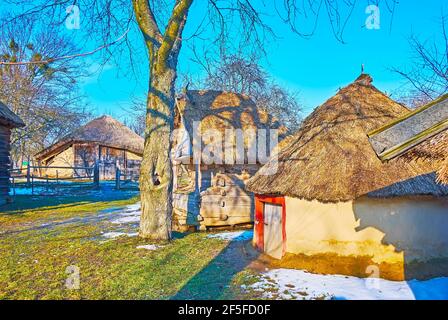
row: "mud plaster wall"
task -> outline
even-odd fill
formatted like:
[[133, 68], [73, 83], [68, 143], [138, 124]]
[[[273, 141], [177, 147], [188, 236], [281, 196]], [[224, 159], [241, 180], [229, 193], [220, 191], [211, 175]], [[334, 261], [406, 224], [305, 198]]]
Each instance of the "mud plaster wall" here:
[[439, 199], [431, 197], [411, 198], [379, 199], [364, 198], [354, 201], [335, 203], [323, 203], [316, 201], [309, 201], [286, 197], [286, 252], [293, 253], [300, 253], [308, 255], [324, 253], [333, 253], [346, 256], [371, 256], [374, 263], [407, 263], [412, 260], [423, 261], [438, 257], [448, 257], [448, 204], [447, 199]]

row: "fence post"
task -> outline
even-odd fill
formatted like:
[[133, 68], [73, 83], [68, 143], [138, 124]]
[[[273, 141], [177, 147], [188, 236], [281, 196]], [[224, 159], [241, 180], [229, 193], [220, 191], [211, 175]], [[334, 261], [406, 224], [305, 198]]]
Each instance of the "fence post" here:
[[59, 183], [59, 179], [58, 170], [56, 170], [56, 182], [55, 189], [57, 193], [59, 189], [58, 190]]
[[94, 173], [93, 171], [94, 177], [94, 184], [98, 189], [99, 187], [99, 180], [100, 182], [99, 176], [100, 172], [99, 171], [99, 162], [100, 161], [96, 160], [94, 166]]
[[29, 188], [30, 182], [30, 166], [28, 162], [27, 169], [27, 177], [26, 175], [27, 179], [27, 184]]
[[118, 165], [116, 168], [115, 182], [115, 186], [117, 190], [120, 190], [121, 173], [120, 167]]

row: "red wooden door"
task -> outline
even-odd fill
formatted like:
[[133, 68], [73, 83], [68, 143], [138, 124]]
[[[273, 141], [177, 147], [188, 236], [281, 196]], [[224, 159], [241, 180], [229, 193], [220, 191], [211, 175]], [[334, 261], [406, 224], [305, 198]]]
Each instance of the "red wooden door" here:
[[285, 253], [286, 245], [286, 212], [285, 201], [284, 197], [277, 197], [257, 195], [255, 197], [255, 231], [257, 239], [256, 246], [260, 251], [264, 251], [264, 226], [265, 222], [264, 215], [264, 204], [267, 203], [274, 204], [282, 206], [282, 226], [283, 250], [283, 254]]

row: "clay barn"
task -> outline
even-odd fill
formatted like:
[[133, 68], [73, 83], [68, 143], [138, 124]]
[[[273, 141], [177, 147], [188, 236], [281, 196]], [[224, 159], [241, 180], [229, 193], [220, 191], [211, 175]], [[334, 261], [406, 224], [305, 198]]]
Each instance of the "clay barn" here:
[[430, 162], [437, 166], [438, 182], [448, 184], [448, 94], [434, 101], [415, 110], [407, 114], [403, 117], [369, 133], [369, 139], [376, 153], [382, 161], [388, 161], [399, 156], [410, 161], [415, 160], [420, 160]]
[[8, 201], [9, 187], [9, 179], [10, 177], [9, 170], [11, 166], [10, 161], [10, 138], [12, 129], [25, 126], [24, 122], [4, 104], [0, 101], [0, 205], [4, 204]]
[[[255, 210], [254, 243], [260, 250], [293, 266], [314, 268], [318, 261], [325, 261], [325, 272], [369, 276], [372, 268], [378, 269], [378, 276], [395, 280], [407, 278], [433, 276], [438, 273], [448, 273], [448, 187], [436, 183], [436, 168], [432, 162], [396, 160], [384, 163], [377, 157], [369, 142], [367, 133], [407, 114], [410, 110], [394, 101], [372, 85], [372, 77], [363, 73], [354, 82], [343, 88], [309, 115], [290, 143], [280, 149], [278, 159], [269, 161], [246, 184], [248, 190], [256, 193]], [[265, 174], [274, 165], [278, 167], [273, 174]], [[305, 267], [304, 261], [314, 261]]]
[[[36, 159], [41, 166], [58, 167], [92, 167], [98, 159], [100, 163], [100, 174], [104, 179], [115, 178], [115, 165], [119, 164], [121, 168], [139, 168], [142, 158], [144, 143], [144, 139], [138, 135], [126, 126], [113, 118], [105, 115], [91, 121], [35, 155]], [[53, 168], [47, 168], [40, 175], [56, 176], [56, 170], [59, 177], [66, 177], [81, 176], [85, 174], [85, 170], [80, 170]]]
[[[176, 99], [175, 128], [178, 132], [173, 143], [173, 167], [174, 181], [173, 204], [173, 228], [177, 230], [183, 230], [191, 228], [205, 229], [211, 227], [231, 226], [252, 223], [254, 202], [253, 194], [245, 190], [245, 182], [261, 167], [259, 158], [254, 161], [250, 161], [245, 153], [250, 148], [258, 148], [255, 134], [261, 129], [266, 129], [266, 134], [270, 134], [270, 129], [279, 129], [279, 124], [266, 113], [261, 111], [249, 97], [233, 93], [218, 91], [202, 91], [188, 90]], [[227, 157], [222, 162], [207, 158], [204, 152], [206, 145], [211, 141], [219, 142], [223, 154], [231, 154], [232, 160]], [[244, 137], [244, 151], [240, 153], [236, 147], [235, 136], [226, 140], [226, 134], [235, 134], [237, 129], [244, 131], [249, 129], [254, 135]], [[193, 142], [195, 138], [194, 128], [196, 124], [198, 139], [201, 143], [200, 156], [199, 161], [194, 162]]]

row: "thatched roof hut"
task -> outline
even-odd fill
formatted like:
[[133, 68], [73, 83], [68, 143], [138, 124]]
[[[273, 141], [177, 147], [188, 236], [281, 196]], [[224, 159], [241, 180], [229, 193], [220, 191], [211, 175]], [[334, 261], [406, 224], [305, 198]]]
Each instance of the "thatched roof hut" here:
[[[249, 190], [259, 194], [275, 194], [325, 202], [336, 202], [352, 200], [369, 193], [381, 196], [394, 196], [418, 194], [432, 194], [441, 195], [447, 193], [447, 189], [435, 185], [433, 175], [424, 175], [435, 170], [428, 163], [409, 163], [402, 160], [383, 164], [371, 147], [367, 137], [367, 133], [409, 112], [407, 108], [391, 99], [372, 85], [372, 79], [368, 74], [363, 74], [351, 84], [343, 88], [306, 118], [302, 126], [294, 136], [294, 140], [280, 151], [277, 159], [273, 159], [258, 172], [247, 184]], [[264, 175], [270, 170], [279, 165], [274, 174]]]
[[[110, 167], [118, 162], [122, 168], [129, 168], [139, 166], [143, 152], [144, 144], [144, 139], [138, 135], [125, 125], [111, 117], [105, 115], [89, 122], [61, 139], [52, 145], [36, 154], [35, 158], [41, 165], [49, 167], [90, 167], [94, 165], [97, 160]], [[67, 169], [57, 171], [47, 167], [45, 174], [52, 176], [57, 175], [70, 177], [78, 174], [76, 170]], [[104, 173], [105, 178], [114, 178], [113, 168], [111, 168], [108, 173]]]
[[46, 157], [51, 153], [58, 149], [75, 142], [88, 142], [97, 143], [102, 145], [121, 149], [128, 150], [139, 155], [143, 154], [144, 139], [122, 123], [107, 115], [104, 115], [89, 122], [61, 139], [52, 145], [36, 154], [35, 159], [41, 159]]
[[[448, 187], [436, 183], [433, 163], [400, 159], [383, 163], [377, 156], [369, 142], [367, 133], [410, 112], [406, 107], [394, 101], [374, 87], [370, 75], [363, 74], [316, 109], [305, 121], [290, 143], [280, 149], [277, 157], [273, 157], [246, 184], [248, 190], [255, 193], [255, 221], [254, 244], [262, 251], [275, 258], [286, 259], [287, 266], [296, 265], [300, 268], [308, 268], [303, 260], [316, 261], [332, 261], [325, 265], [325, 272], [365, 276], [372, 264], [379, 267], [378, 276], [396, 280], [433, 275], [446, 275], [448, 262], [448, 198]], [[432, 259], [447, 262], [444, 267], [438, 269]]]
[[438, 168], [438, 181], [442, 183], [448, 184], [448, 95], [445, 95], [428, 104], [416, 109], [397, 120], [387, 124], [369, 133], [369, 139], [373, 148], [381, 160], [387, 161], [396, 157], [400, 157], [408, 161], [421, 160], [431, 162], [434, 166]]

